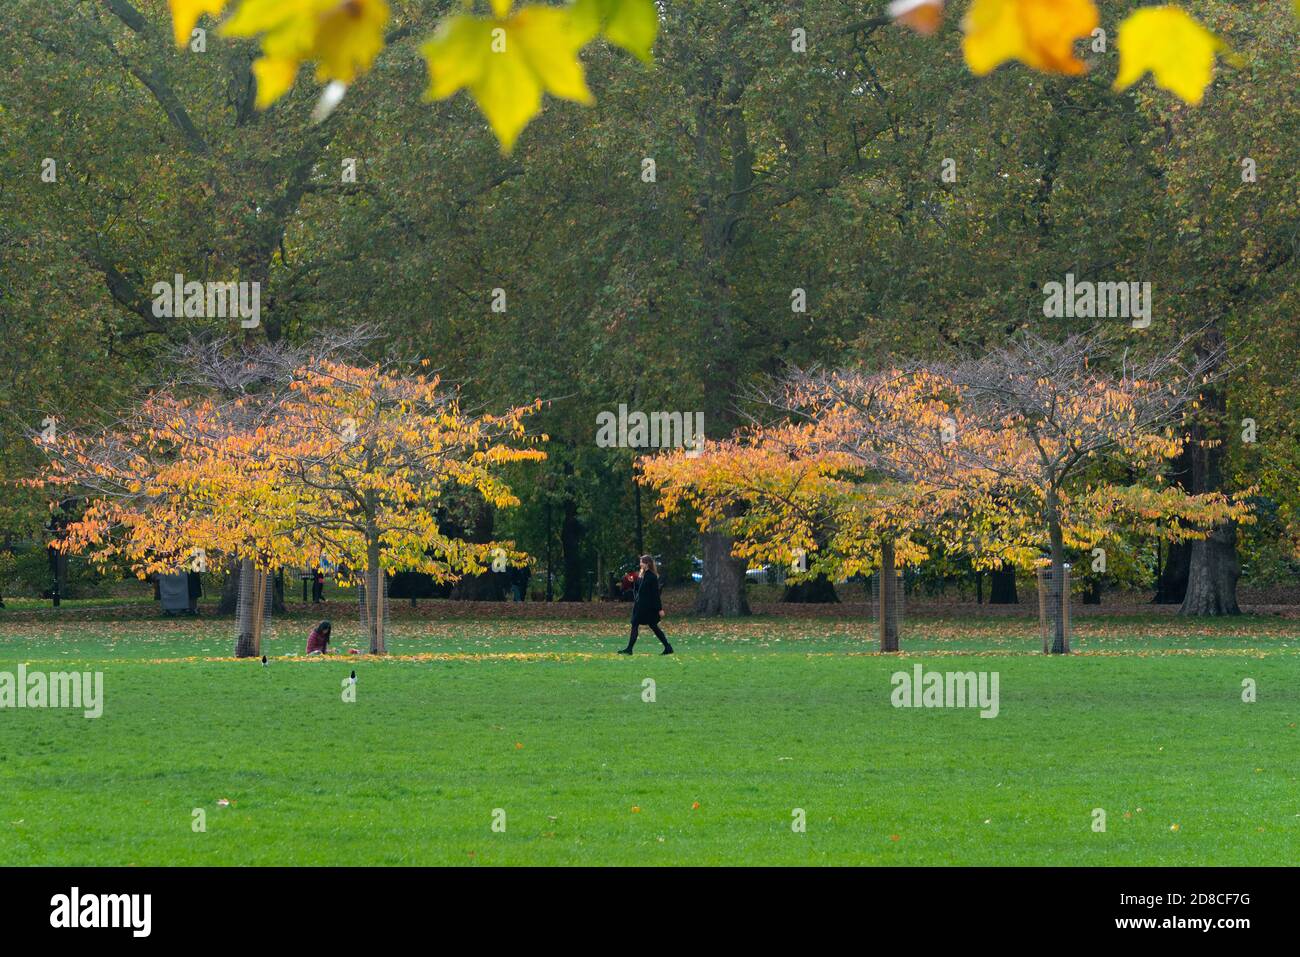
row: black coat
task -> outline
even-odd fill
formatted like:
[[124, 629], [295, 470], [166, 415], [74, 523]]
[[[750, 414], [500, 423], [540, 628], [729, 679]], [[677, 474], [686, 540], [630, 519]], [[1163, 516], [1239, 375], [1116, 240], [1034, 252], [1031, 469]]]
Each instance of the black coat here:
[[659, 584], [657, 576], [652, 572], [646, 572], [638, 581], [635, 592], [632, 616], [634, 620], [650, 623], [658, 623], [662, 609]]

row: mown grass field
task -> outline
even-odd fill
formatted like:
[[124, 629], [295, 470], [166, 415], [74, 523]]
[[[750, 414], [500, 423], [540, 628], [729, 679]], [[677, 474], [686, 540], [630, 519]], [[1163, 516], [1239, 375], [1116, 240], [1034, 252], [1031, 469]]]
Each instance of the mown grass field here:
[[[1029, 618], [913, 620], [907, 624], [902, 656], [874, 655], [869, 625], [852, 619], [759, 617], [741, 622], [671, 620], [669, 631], [680, 654], [663, 659], [648, 634], [631, 660], [614, 656], [624, 634], [620, 620], [397, 620], [389, 658], [300, 659], [307, 620], [278, 621], [268, 666], [231, 660], [231, 621], [75, 620], [50, 613], [0, 620], [0, 671], [95, 669], [105, 672], [105, 714], [92, 721], [73, 711], [0, 709], [0, 865], [297, 864], [363, 865], [668, 864], [1294, 864], [1300, 856], [1300, 622], [1263, 617], [1194, 625], [1165, 616], [1080, 618], [1073, 657], [1044, 658]], [[975, 710], [893, 708], [890, 675], [918, 662], [927, 669], [999, 672], [1000, 715], [982, 720]], [[359, 676], [356, 704], [342, 702], [340, 682], [354, 666]], [[1258, 683], [1258, 702], [1241, 701], [1246, 677]], [[1107, 831], [1092, 831], [1094, 808], [1107, 811]], [[806, 833], [791, 830], [795, 808], [806, 813]], [[654, 703], [641, 700], [646, 677], [657, 683]], [[191, 829], [195, 808], [206, 813], [206, 832]], [[496, 808], [505, 810], [505, 833], [491, 830]], [[341, 647], [357, 643], [343, 622]]]

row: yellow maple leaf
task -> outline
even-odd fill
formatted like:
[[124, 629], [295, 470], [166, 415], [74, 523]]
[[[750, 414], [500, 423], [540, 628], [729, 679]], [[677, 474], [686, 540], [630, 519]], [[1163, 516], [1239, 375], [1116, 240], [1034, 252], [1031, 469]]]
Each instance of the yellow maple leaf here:
[[658, 12], [654, 0], [576, 0], [571, 10], [574, 26], [585, 42], [602, 33], [611, 42], [632, 53], [645, 62], [650, 62], [652, 48], [659, 29]]
[[1091, 0], [974, 0], [963, 22], [963, 53], [970, 70], [977, 75], [987, 74], [1004, 62], [1014, 59], [1042, 72], [1076, 75], [1085, 72], [1086, 66], [1073, 55], [1073, 45], [1076, 39], [1089, 35], [1098, 24], [1098, 13]]
[[316, 82], [338, 81], [347, 85], [368, 70], [384, 45], [383, 31], [391, 15], [386, 0], [245, 0], [222, 29], [227, 35], [241, 37], [261, 36], [262, 55], [252, 66], [258, 84], [257, 107], [264, 108], [277, 100], [291, 88], [302, 62], [316, 62]]
[[1224, 47], [1223, 42], [1181, 9], [1170, 5], [1137, 10], [1119, 24], [1116, 43], [1120, 58], [1119, 70], [1114, 85], [1115, 90], [1125, 90], [1150, 70], [1157, 85], [1172, 92], [1189, 104], [1199, 104], [1213, 75], [1215, 53]]
[[427, 62], [430, 80], [425, 99], [444, 99], [467, 87], [491, 126], [504, 152], [509, 153], [522, 129], [541, 109], [542, 92], [587, 105], [593, 101], [578, 54], [584, 39], [573, 27], [568, 10], [536, 5], [525, 6], [511, 13], [511, 0], [492, 0], [493, 18], [459, 15], [443, 21], [436, 36], [421, 47]]
[[173, 23], [175, 42], [178, 47], [184, 46], [189, 40], [194, 27], [201, 15], [206, 13], [215, 17], [220, 15], [227, 0], [169, 0]]
[[258, 109], [264, 109], [276, 101], [290, 89], [295, 81], [300, 64], [299, 59], [260, 57], [252, 63], [252, 67], [257, 89], [256, 105]]

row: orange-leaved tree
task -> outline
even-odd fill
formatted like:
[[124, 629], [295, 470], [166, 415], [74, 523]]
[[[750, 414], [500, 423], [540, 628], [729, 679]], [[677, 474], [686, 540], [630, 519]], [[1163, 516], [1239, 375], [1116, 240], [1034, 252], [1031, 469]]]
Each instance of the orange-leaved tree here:
[[[1063, 582], [1066, 548], [1091, 548], [1124, 527], [1175, 541], [1201, 537], [1225, 522], [1250, 520], [1243, 497], [1231, 499], [1220, 493], [1190, 494], [1163, 482], [1160, 465], [1182, 449], [1181, 420], [1208, 374], [1212, 358], [1195, 358], [1185, 366], [1186, 340], [1141, 361], [1112, 355], [1103, 333], [1055, 342], [1028, 335], [978, 360], [868, 372], [858, 369], [795, 371], [762, 398], [789, 423], [783, 427], [745, 430], [737, 441], [717, 443], [694, 461], [680, 455], [651, 460], [642, 468], [647, 482], [658, 487], [669, 510], [687, 502], [699, 510], [701, 523], [728, 524], [751, 557], [793, 547], [819, 547], [823, 565], [860, 571], [874, 563], [882, 572], [882, 621], [887, 618], [896, 548], [901, 542], [909, 561], [924, 556], [914, 531], [969, 554], [977, 567], [994, 567], [1009, 559], [1025, 568], [1047, 553], [1053, 582]], [[1066, 651], [1063, 606], [1069, 596], [1059, 587], [1052, 591], [1053, 653]], [[896, 637], [882, 631], [882, 650], [896, 648]], [[1123, 466], [1126, 479], [1118, 482], [1106, 467]]]
[[[947, 383], [956, 415], [955, 431], [946, 449], [957, 473], [974, 477], [1015, 509], [1038, 517], [1038, 544], [1045, 549], [1051, 567], [1052, 653], [1066, 652], [1063, 580], [1067, 546], [1090, 547], [1118, 526], [1129, 526], [1176, 541], [1206, 536], [1217, 525], [1251, 519], [1243, 496], [1231, 498], [1220, 493], [1189, 494], [1163, 481], [1164, 462], [1180, 453], [1185, 442], [1183, 418], [1223, 357], [1194, 352], [1188, 337], [1140, 358], [1116, 352], [1105, 330], [1055, 341], [1027, 334], [979, 359], [927, 368], [925, 373]], [[1128, 479], [1118, 482], [1101, 467], [1107, 464], [1123, 464]]]
[[56, 547], [68, 552], [88, 552], [94, 562], [125, 561], [142, 577], [185, 569], [202, 572], [219, 555], [236, 560], [241, 565], [237, 656], [260, 655], [265, 603], [269, 603], [269, 570], [292, 560], [291, 514], [278, 487], [274, 453], [270, 445], [268, 407], [247, 397], [235, 399], [180, 395], [170, 389], [153, 392], [112, 425], [88, 432], [65, 431], [40, 441], [50, 458], [44, 482], [62, 496], [74, 494], [86, 500], [81, 514], [63, 528]]
[[878, 571], [881, 585], [880, 650], [897, 652], [899, 645], [896, 610], [896, 569], [922, 561], [930, 555], [920, 530], [932, 530], [951, 518], [965, 493], [955, 488], [944, 488], [917, 481], [902, 481], [843, 448], [832, 447], [827, 430], [813, 422], [742, 428], [732, 439], [710, 442], [700, 455], [675, 452], [641, 460], [640, 480], [656, 488], [665, 515], [690, 506], [703, 530], [723, 531], [734, 540], [733, 554], [750, 562], [786, 564], [796, 580], [814, 575], [841, 578]]
[[385, 653], [382, 575], [395, 570], [425, 571], [442, 580], [481, 569], [491, 552], [511, 543], [470, 544], [442, 531], [437, 510], [450, 486], [471, 490], [497, 508], [517, 501], [498, 473], [508, 463], [545, 457], [524, 427], [524, 418], [539, 407], [536, 403], [496, 415], [464, 413], [456, 394], [437, 379], [395, 368], [350, 364], [339, 357], [365, 338], [358, 334], [342, 346], [312, 350], [275, 346], [230, 353], [229, 343], [192, 347], [176, 383], [147, 397], [116, 423], [85, 433], [66, 431], [43, 443], [51, 461], [44, 481], [63, 498], [76, 493], [87, 501], [82, 515], [66, 527], [58, 546], [69, 551], [88, 551], [96, 561], [128, 560], [140, 575], [199, 567], [217, 555], [238, 560], [241, 570], [237, 657], [258, 655], [270, 569], [318, 562], [324, 553], [344, 568], [365, 571], [367, 627], [371, 653]]

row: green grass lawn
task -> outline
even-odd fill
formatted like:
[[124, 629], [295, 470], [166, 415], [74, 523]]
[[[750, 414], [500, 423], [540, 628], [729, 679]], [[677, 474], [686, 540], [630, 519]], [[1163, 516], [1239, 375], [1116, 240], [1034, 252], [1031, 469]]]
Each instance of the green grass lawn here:
[[[1168, 617], [1081, 619], [1073, 657], [1039, 656], [1035, 623], [1026, 619], [912, 620], [901, 657], [875, 655], [866, 623], [832, 618], [672, 622], [678, 655], [661, 659], [649, 634], [629, 661], [612, 655], [622, 636], [622, 621], [397, 620], [389, 659], [291, 659], [303, 647], [305, 620], [277, 622], [270, 667], [231, 660], [231, 621], [63, 621], [54, 613], [36, 620], [0, 620], [0, 671], [98, 669], [105, 673], [105, 714], [92, 721], [73, 711], [0, 709], [0, 865], [295, 864], [1294, 864], [1300, 854], [1299, 626], [1273, 617], [1190, 625]], [[983, 720], [974, 709], [895, 709], [890, 675], [917, 662], [929, 669], [999, 672], [1000, 715]], [[359, 674], [356, 704], [343, 703], [339, 683], [354, 666]], [[1244, 678], [1257, 681], [1258, 702], [1241, 702]], [[1094, 807], [1108, 814], [1106, 833], [1092, 831]], [[795, 808], [806, 812], [806, 833], [791, 831]], [[196, 807], [206, 811], [206, 833], [191, 830]], [[655, 679], [657, 701], [641, 700], [645, 678]], [[507, 814], [504, 834], [491, 830], [497, 807]]]

